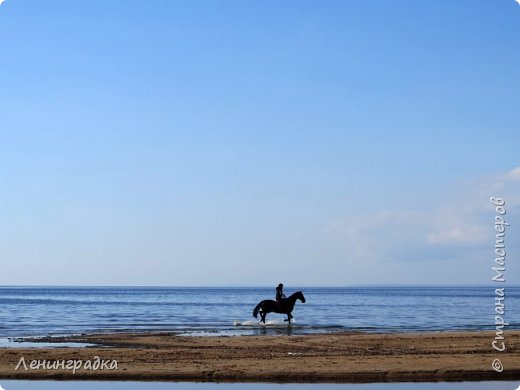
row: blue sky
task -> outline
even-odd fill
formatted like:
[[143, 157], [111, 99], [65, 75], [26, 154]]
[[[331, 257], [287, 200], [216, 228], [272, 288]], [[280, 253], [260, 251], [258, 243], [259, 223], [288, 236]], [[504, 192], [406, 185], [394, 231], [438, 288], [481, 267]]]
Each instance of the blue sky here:
[[2, 205], [0, 259], [9, 272], [1, 272], [0, 284], [203, 285], [273, 285], [280, 281], [295, 285], [410, 284], [488, 284], [493, 257], [493, 211], [486, 199], [493, 195], [505, 196], [512, 225], [508, 233], [511, 281], [519, 282], [518, 229], [519, 204], [520, 88], [520, 7], [514, 0], [438, 2], [412, 1], [127, 1], [51, 2], [7, 0], [0, 7], [0, 201]]

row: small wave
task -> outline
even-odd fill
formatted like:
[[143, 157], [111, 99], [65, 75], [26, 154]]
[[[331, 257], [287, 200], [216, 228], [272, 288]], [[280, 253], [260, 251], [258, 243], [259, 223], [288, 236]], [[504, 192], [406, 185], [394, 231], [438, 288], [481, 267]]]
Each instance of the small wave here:
[[[287, 327], [288, 323], [284, 321], [276, 320], [269, 320], [264, 323], [257, 321], [248, 320], [246, 321], [238, 321], [238, 320], [233, 322], [235, 326], [257, 327], [263, 327], [267, 326], [274, 327], [281, 327], [279, 326]], [[295, 324], [295, 321], [294, 318], [291, 322], [291, 326]]]

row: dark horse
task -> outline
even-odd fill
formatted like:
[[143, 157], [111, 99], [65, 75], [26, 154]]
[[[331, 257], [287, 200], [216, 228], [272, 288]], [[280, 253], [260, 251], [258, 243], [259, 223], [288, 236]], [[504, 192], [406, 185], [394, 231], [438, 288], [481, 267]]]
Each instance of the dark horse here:
[[257, 318], [259, 311], [261, 315], [261, 322], [265, 323], [266, 314], [272, 312], [283, 314], [286, 314], [288, 317], [286, 321], [290, 322], [293, 317], [291, 313], [292, 313], [295, 303], [297, 299], [304, 303], [306, 302], [303, 292], [299, 291], [294, 293], [290, 296], [286, 298], [279, 302], [272, 300], [264, 300], [259, 303], [255, 308], [253, 312], [253, 317]]

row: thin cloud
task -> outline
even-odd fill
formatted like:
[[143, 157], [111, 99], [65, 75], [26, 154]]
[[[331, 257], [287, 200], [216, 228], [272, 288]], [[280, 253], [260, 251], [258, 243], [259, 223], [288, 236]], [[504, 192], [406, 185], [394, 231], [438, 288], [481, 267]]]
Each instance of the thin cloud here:
[[520, 179], [520, 167], [517, 167], [505, 173], [497, 175], [496, 177], [486, 178], [488, 179], [483, 181], [483, 189], [501, 189], [505, 186]]
[[508, 172], [508, 177], [513, 180], [517, 180], [520, 179], [520, 167], [518, 167]]
[[508, 215], [517, 213], [520, 205], [520, 167], [511, 170], [488, 177], [482, 177], [477, 180], [461, 185], [459, 190], [447, 199], [441, 199], [436, 207], [413, 210], [392, 210], [364, 215], [358, 215], [332, 221], [327, 228], [327, 233], [332, 240], [342, 247], [344, 255], [348, 258], [362, 258], [372, 264], [391, 261], [403, 262], [418, 261], [442, 261], [457, 257], [461, 258], [470, 252], [478, 253], [488, 241], [490, 228], [489, 217], [493, 207], [488, 201], [490, 196], [499, 196], [505, 198]]
[[427, 241], [432, 244], [467, 243], [469, 244], [479, 242], [483, 238], [485, 238], [486, 230], [483, 226], [461, 225], [456, 225], [443, 230], [428, 234], [427, 237]]

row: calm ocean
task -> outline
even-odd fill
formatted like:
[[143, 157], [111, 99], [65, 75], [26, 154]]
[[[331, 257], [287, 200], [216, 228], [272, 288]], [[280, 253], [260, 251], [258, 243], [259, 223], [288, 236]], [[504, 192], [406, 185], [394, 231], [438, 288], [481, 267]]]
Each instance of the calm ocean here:
[[[249, 334], [304, 333], [357, 330], [377, 332], [392, 331], [461, 330], [494, 329], [494, 289], [490, 287], [405, 287], [377, 288], [367, 287], [345, 288], [286, 287], [286, 294], [302, 289], [307, 300], [305, 304], [298, 302], [293, 313], [296, 321], [294, 326], [289, 330], [283, 320], [285, 316], [274, 314], [268, 315], [268, 326], [262, 328], [252, 316], [253, 307], [261, 300], [274, 298], [274, 288], [219, 288], [127, 287], [0, 287], [0, 338], [60, 334], [74, 334], [91, 332], [160, 330], [181, 332], [188, 335], [222, 335]], [[520, 287], [506, 287], [506, 321], [510, 323], [509, 329], [520, 329]]]

